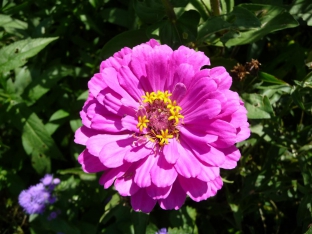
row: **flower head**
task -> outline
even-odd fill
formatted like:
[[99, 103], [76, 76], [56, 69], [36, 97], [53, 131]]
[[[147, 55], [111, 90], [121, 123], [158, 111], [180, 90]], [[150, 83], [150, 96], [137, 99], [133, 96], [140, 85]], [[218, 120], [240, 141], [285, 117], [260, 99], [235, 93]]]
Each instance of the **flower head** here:
[[241, 154], [234, 144], [249, 137], [250, 132], [245, 108], [237, 93], [229, 90], [232, 79], [223, 67], [217, 67], [210, 69], [200, 69], [206, 65], [210, 65], [209, 59], [202, 52], [198, 52], [183, 46], [174, 51], [166, 45], [161, 45], [153, 39], [148, 42], [137, 46], [132, 49], [124, 48], [100, 64], [100, 72], [94, 75], [88, 84], [89, 90], [89, 96], [80, 113], [84, 125], [75, 132], [75, 142], [86, 146], [85, 150], [80, 154], [78, 160], [86, 173], [103, 172], [100, 182], [106, 189], [113, 184], [121, 196], [131, 196], [131, 203], [134, 210], [140, 210], [144, 212], [150, 212], [157, 202], [164, 209], [179, 209], [183, 204], [187, 195], [195, 201], [201, 201], [215, 195], [222, 186], [222, 180], [220, 176], [220, 168], [229, 169], [235, 168]]
[[43, 213], [47, 204], [52, 204], [56, 201], [56, 197], [52, 194], [52, 192], [56, 184], [60, 182], [58, 178], [53, 179], [53, 175], [47, 174], [41, 179], [41, 183], [38, 184], [30, 187], [26, 190], [23, 190], [20, 194], [18, 200], [19, 200], [19, 204], [23, 207], [26, 213], [31, 214], [39, 214]]

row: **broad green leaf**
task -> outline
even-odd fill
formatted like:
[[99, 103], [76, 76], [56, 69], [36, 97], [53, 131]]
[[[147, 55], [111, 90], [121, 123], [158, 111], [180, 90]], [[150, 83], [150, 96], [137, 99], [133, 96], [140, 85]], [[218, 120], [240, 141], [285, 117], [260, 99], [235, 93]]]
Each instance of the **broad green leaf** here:
[[260, 72], [258, 75], [258, 76], [262, 81], [275, 84], [284, 85], [288, 85], [287, 83], [282, 80], [279, 79], [274, 76], [264, 72]]
[[242, 96], [246, 108], [248, 112], [247, 115], [249, 119], [267, 119], [271, 118], [271, 115], [274, 115], [273, 110], [268, 98], [264, 96], [257, 94], [246, 94], [246, 93], [242, 95]]
[[239, 32], [239, 36], [225, 41], [225, 45], [228, 46], [242, 45], [254, 42], [260, 39], [266, 35], [273, 32], [284, 29], [289, 28], [298, 27], [298, 22], [287, 12], [286, 12], [285, 8], [280, 7], [271, 5], [249, 4], [240, 4], [239, 7], [244, 8], [249, 11], [253, 13], [258, 19], [261, 23], [260, 27], [256, 29], [249, 30], [245, 32]]
[[32, 81], [27, 87], [24, 91], [23, 95], [22, 95], [26, 101], [28, 105], [30, 105], [34, 103], [41, 97], [57, 84], [58, 81], [68, 75], [72, 75], [73, 73], [73, 68], [62, 65], [57, 65], [59, 66], [53, 66], [41, 72], [37, 69], [36, 68], [32, 68], [32, 78], [31, 76]]
[[57, 37], [53, 37], [55, 38], [43, 38], [31, 39], [21, 40], [13, 43], [0, 49], [0, 72], [7, 71], [19, 67], [23, 65], [27, 62], [27, 58], [33, 57], [34, 56], [47, 46], [48, 44], [57, 39]]
[[293, 1], [293, 4], [289, 11], [290, 14], [295, 15], [302, 18], [303, 20], [307, 22], [307, 25], [312, 26], [312, 16], [311, 18], [312, 12], [312, 2], [309, 0], [297, 0]]
[[234, 0], [221, 0], [220, 3], [221, 1], [222, 14], [226, 14], [231, 12], [233, 10], [234, 4]]
[[224, 36], [223, 40], [224, 42], [233, 37], [233, 33], [237, 33], [241, 30], [255, 29], [261, 26], [260, 22], [254, 14], [248, 10], [239, 6], [234, 7], [232, 12], [228, 14], [210, 18], [203, 24], [199, 28], [198, 39], [200, 42], [205, 41], [206, 43], [213, 44], [212, 42], [216, 37], [215, 33], [219, 32], [222, 33], [231, 30]]
[[155, 0], [145, 0], [147, 1], [134, 0], [133, 2], [133, 6], [136, 13], [141, 20], [145, 23], [154, 23], [160, 21], [165, 15], [165, 9], [163, 5], [162, 6], [161, 1]]
[[45, 126], [46, 129], [51, 136], [57, 129], [58, 129], [61, 124], [65, 123], [65, 122], [67, 118], [70, 114], [66, 111], [62, 109], [56, 111], [50, 118], [48, 123]]
[[103, 19], [110, 23], [128, 28], [130, 27], [133, 21], [133, 17], [130, 16], [129, 12], [123, 9], [117, 8], [106, 8], [108, 9], [104, 9], [101, 13], [103, 17]]
[[63, 158], [62, 154], [59, 150], [54, 141], [49, 134], [45, 128], [42, 122], [37, 115], [33, 112], [24, 104], [18, 104], [13, 106], [10, 113], [12, 115], [12, 119], [13, 123], [17, 129], [21, 131], [22, 141], [23, 146], [27, 154], [31, 155], [32, 161], [32, 165], [37, 172], [41, 174], [45, 173], [50, 171], [51, 164], [50, 159], [52, 158], [59, 159]]
[[18, 29], [22, 29], [23, 30], [27, 29], [28, 24], [24, 22], [16, 19], [14, 19], [7, 15], [1, 14], [0, 15], [0, 27], [3, 27], [6, 31], [10, 30], [10, 28]]
[[131, 216], [133, 221], [134, 228], [135, 234], [146, 234], [146, 230], [149, 219], [149, 215], [141, 212], [132, 212]]
[[137, 30], [135, 30], [127, 31], [116, 36], [109, 41], [105, 44], [101, 51], [101, 57], [103, 60], [106, 59], [114, 54], [124, 47], [129, 47], [131, 48], [135, 46], [148, 41], [150, 39], [145, 35], [145, 30], [141, 29]]

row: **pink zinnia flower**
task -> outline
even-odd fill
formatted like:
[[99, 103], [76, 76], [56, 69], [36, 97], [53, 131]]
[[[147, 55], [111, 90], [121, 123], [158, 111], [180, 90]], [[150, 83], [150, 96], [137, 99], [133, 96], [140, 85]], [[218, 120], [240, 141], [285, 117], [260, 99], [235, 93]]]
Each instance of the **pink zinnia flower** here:
[[200, 69], [206, 65], [210, 65], [209, 59], [201, 52], [182, 46], [174, 51], [166, 45], [161, 45], [153, 39], [148, 42], [137, 46], [132, 49], [126, 47], [101, 63], [100, 72], [94, 75], [88, 84], [89, 90], [89, 96], [81, 112], [83, 126], [76, 131], [75, 142], [86, 146], [85, 150], [81, 153], [78, 159], [86, 173], [104, 172], [99, 181], [107, 189], [114, 183], [115, 188], [121, 196], [131, 196], [131, 202], [133, 209], [137, 211], [150, 212], [157, 202], [164, 209], [179, 209], [183, 204], [187, 195], [192, 199], [197, 202], [215, 195], [222, 186], [222, 180], [220, 176], [220, 168], [229, 169], [235, 168], [240, 157], [240, 153], [234, 144], [249, 137], [250, 132], [245, 109], [237, 93], [229, 90], [233, 80], [222, 66], [210, 69]]

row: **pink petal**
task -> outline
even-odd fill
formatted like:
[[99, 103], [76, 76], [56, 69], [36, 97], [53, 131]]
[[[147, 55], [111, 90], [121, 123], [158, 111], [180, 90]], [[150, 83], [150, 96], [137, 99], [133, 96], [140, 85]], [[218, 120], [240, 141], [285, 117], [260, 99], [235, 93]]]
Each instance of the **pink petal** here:
[[236, 167], [237, 165], [237, 161], [239, 160], [241, 156], [240, 151], [234, 146], [232, 146], [226, 149], [223, 149], [223, 151], [225, 155], [225, 160], [220, 166], [221, 168], [228, 169], [232, 169]]
[[[192, 78], [194, 77], [194, 73], [193, 66], [189, 64], [184, 63], [182, 64], [181, 64], [176, 68], [172, 81], [167, 78], [167, 85], [168, 89], [173, 90], [174, 86], [178, 83], [183, 83], [187, 88], [191, 82]], [[177, 100], [175, 99], [173, 98], [173, 100]]]
[[175, 164], [179, 157], [179, 153], [177, 148], [177, 144], [179, 144], [175, 138], [170, 140], [169, 139], [169, 144], [164, 146], [163, 149], [163, 154], [167, 162], [171, 164]]
[[116, 141], [124, 138], [128, 136], [120, 135], [115, 135], [103, 134], [99, 134], [91, 137], [89, 139], [86, 143], [87, 148], [90, 153], [95, 156], [99, 156], [102, 149], [104, 145], [109, 143], [113, 141]]
[[88, 83], [88, 87], [90, 92], [91, 92], [94, 97], [97, 97], [98, 93], [103, 90], [103, 89], [107, 87], [104, 81], [101, 73], [98, 73], [94, 75]]
[[87, 173], [94, 173], [102, 171], [109, 169], [103, 165], [100, 161], [99, 158], [89, 153], [87, 149], [85, 149], [78, 157], [78, 161], [82, 166], [83, 170]]
[[141, 211], [145, 213], [147, 213], [151, 212], [154, 207], [156, 203], [156, 200], [152, 199], [147, 193], [145, 190], [146, 189], [141, 189], [133, 195], [131, 197], [131, 202], [132, 208], [136, 211]]
[[188, 111], [183, 111], [182, 109], [182, 115], [184, 115], [184, 124], [189, 124], [187, 123], [195, 122], [195, 123], [200, 119], [211, 119], [218, 115], [220, 113], [221, 109], [221, 105], [220, 101], [213, 99], [208, 99], [201, 103], [199, 107], [191, 109], [188, 109]]
[[185, 178], [181, 176], [180, 175], [179, 180], [181, 186], [186, 193], [188, 195], [189, 195], [191, 199], [198, 202], [206, 199], [211, 196], [211, 190], [209, 185], [208, 187], [208, 183], [195, 178]]
[[205, 144], [215, 142], [218, 138], [218, 136], [214, 135], [207, 134], [201, 125], [197, 126], [193, 124], [192, 125], [184, 124], [179, 128], [180, 132], [180, 136], [187, 142], [189, 142], [193, 144], [198, 144], [203, 143]]
[[166, 210], [170, 210], [173, 209], [177, 210], [181, 208], [181, 207], [184, 203], [186, 198], [186, 194], [182, 188], [178, 180], [173, 184], [173, 185], [170, 193], [166, 198], [158, 201], [160, 207]]
[[75, 133], [75, 137], [74, 142], [78, 144], [85, 145], [87, 145], [86, 144], [88, 140], [91, 136], [99, 134], [99, 131], [94, 130], [86, 127], [84, 126], [83, 126], [78, 129], [77, 129]]
[[133, 142], [135, 139], [134, 138], [127, 135], [123, 135], [122, 138], [120, 136], [118, 140], [112, 140], [103, 146], [101, 151], [99, 155], [99, 158], [103, 164], [107, 167], [111, 168], [115, 168], [121, 166], [124, 162], [124, 157], [129, 151], [132, 147], [131, 146]]
[[178, 103], [183, 99], [185, 95], [187, 90], [185, 85], [182, 83], [176, 83], [176, 84], [173, 89], [172, 96], [172, 100], [174, 100]]
[[128, 66], [124, 66], [120, 68], [118, 75], [118, 80], [120, 84], [132, 97], [132, 98], [138, 102], [142, 99], [142, 97], [145, 93], [142, 88], [137, 77], [135, 76]]
[[131, 196], [136, 193], [139, 189], [139, 187], [133, 182], [133, 178], [131, 177], [126, 177], [124, 176], [117, 179], [116, 179], [114, 184], [117, 191], [118, 191], [121, 196]]
[[191, 64], [193, 67], [194, 71], [199, 71], [201, 68], [202, 67], [206, 65], [210, 65], [210, 62], [208, 57], [202, 52], [197, 52], [194, 50], [184, 46], [181, 46], [178, 48], [179, 49], [174, 51], [172, 57], [172, 62], [173, 60], [175, 64], [180, 64], [184, 63]]
[[170, 65], [171, 57], [173, 51], [172, 50], [169, 46], [165, 45], [159, 45], [161, 46], [154, 47], [153, 50], [149, 51], [149, 52], [146, 57], [146, 76], [147, 76], [150, 83], [150, 85], [153, 91], [157, 91], [159, 90], [163, 91], [165, 87], [165, 82], [168, 77], [171, 77], [173, 72]]
[[161, 44], [157, 43], [159, 42], [154, 39], [150, 39], [149, 41], [144, 44], [146, 44], [152, 47], [153, 49], [155, 46], [159, 46]]
[[225, 121], [218, 119], [209, 124], [209, 128], [208, 126], [206, 132], [209, 134], [218, 136], [218, 143], [215, 142], [210, 144], [216, 147], [220, 147], [225, 148], [235, 143], [236, 135], [236, 129], [229, 123]]
[[209, 165], [203, 164], [202, 163], [202, 168], [201, 172], [197, 177], [197, 179], [207, 182], [215, 180], [216, 178], [220, 176], [220, 168], [218, 167], [214, 167]]
[[150, 172], [152, 183], [156, 185], [158, 187], [166, 187], [171, 186], [176, 179], [177, 175], [177, 173], [175, 169], [173, 164], [171, 164], [166, 161], [164, 156], [163, 153], [160, 153], [158, 158], [157, 162], [155, 162]]
[[150, 173], [151, 169], [154, 164], [156, 160], [156, 156], [152, 155], [151, 156], [144, 158], [138, 167], [137, 166], [136, 173], [134, 178], [134, 182], [141, 188], [148, 187], [151, 185], [151, 178]]
[[169, 194], [171, 190], [172, 186], [164, 187], [159, 187], [153, 184], [150, 185], [152, 186], [147, 187], [146, 190], [147, 194], [152, 198], [158, 200], [158, 199], [162, 199], [166, 198]]
[[226, 159], [225, 160], [225, 156], [223, 152], [223, 151], [217, 149], [211, 146], [208, 152], [201, 154], [196, 154], [197, 157], [204, 162], [207, 163], [212, 166], [216, 166], [218, 167], [224, 163]]
[[132, 146], [131, 148], [126, 154], [124, 158], [124, 160], [128, 161], [129, 162], [136, 162], [148, 156], [154, 155], [154, 153], [152, 148], [152, 144], [153, 143], [149, 142], [148, 143], [141, 145], [134, 147], [136, 146]]
[[127, 170], [128, 170], [131, 165], [130, 163], [124, 163], [123, 165], [117, 168], [110, 169], [104, 172], [100, 178], [99, 183], [104, 186], [105, 189], [109, 188], [113, 183], [115, 179], [120, 177], [124, 175]]
[[216, 81], [218, 85], [218, 89], [221, 90], [226, 90], [230, 88], [232, 84], [232, 79], [226, 71], [224, 67], [215, 67], [210, 70], [210, 77]]
[[126, 64], [122, 61], [124, 61], [124, 57], [129, 54], [130, 54], [132, 50], [126, 46], [119, 51], [117, 52], [112, 56], [107, 59], [101, 63], [100, 68], [101, 73], [105, 68], [112, 67], [118, 70], [121, 67], [119, 66]]
[[189, 149], [189, 148], [186, 144], [181, 141], [181, 144], [177, 144], [178, 151], [180, 155], [175, 165], [174, 166], [176, 170], [178, 173], [179, 174], [187, 178], [194, 177], [195, 177], [199, 174], [201, 170], [201, 166], [199, 161], [197, 159]]

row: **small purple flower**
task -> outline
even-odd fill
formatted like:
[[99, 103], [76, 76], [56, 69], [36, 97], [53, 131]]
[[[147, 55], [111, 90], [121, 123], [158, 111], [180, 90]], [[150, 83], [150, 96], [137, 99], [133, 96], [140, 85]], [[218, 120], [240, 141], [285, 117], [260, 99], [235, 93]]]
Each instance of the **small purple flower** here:
[[40, 184], [35, 185], [30, 187], [29, 189], [25, 190], [22, 191], [19, 196], [19, 203], [24, 209], [26, 213], [31, 214], [39, 214], [43, 212], [45, 208], [45, 205], [50, 196], [49, 192], [45, 189], [44, 185], [40, 183]]
[[51, 220], [55, 219], [57, 216], [58, 215], [57, 212], [53, 211], [54, 212], [51, 212], [47, 219], [50, 221]]
[[154, 234], [167, 234], [168, 233], [166, 228], [160, 228], [162, 229], [158, 230], [159, 231]]
[[18, 200], [19, 200], [19, 204], [23, 207], [26, 213], [31, 214], [39, 214], [43, 213], [47, 204], [52, 204], [56, 202], [56, 197], [52, 195], [52, 193], [55, 187], [61, 181], [57, 178], [53, 179], [53, 175], [49, 174], [47, 174], [39, 181], [42, 182], [38, 184], [30, 187], [26, 190], [23, 190], [20, 194]]
[[50, 174], [46, 174], [40, 181], [41, 181], [43, 185], [48, 186], [52, 183], [53, 177], [54, 176]]

